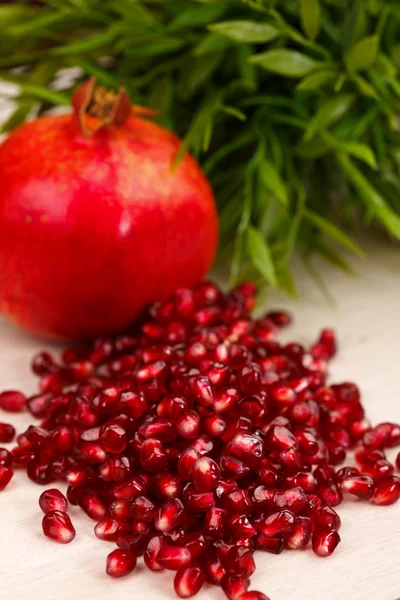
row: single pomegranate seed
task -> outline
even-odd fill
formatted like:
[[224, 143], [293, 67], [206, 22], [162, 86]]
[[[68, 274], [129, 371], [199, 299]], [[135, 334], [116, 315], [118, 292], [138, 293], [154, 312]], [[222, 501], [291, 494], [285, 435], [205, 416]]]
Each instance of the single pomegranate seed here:
[[322, 529], [334, 529], [337, 531], [341, 528], [341, 521], [339, 516], [334, 509], [328, 506], [324, 506], [326, 507], [319, 508], [315, 510], [312, 516], [314, 523], [315, 527]]
[[52, 511], [56, 511], [67, 512], [68, 508], [68, 501], [66, 497], [57, 489], [51, 489], [43, 492], [39, 498], [39, 505], [42, 510], [45, 514]]
[[238, 575], [229, 573], [224, 576], [221, 581], [221, 586], [229, 600], [236, 600], [243, 594], [247, 591], [250, 585], [250, 579], [245, 575]]
[[373, 503], [377, 505], [382, 506], [390, 505], [398, 501], [400, 494], [400, 479], [393, 477], [386, 477], [378, 482], [375, 487], [373, 492], [372, 499]]
[[96, 476], [94, 471], [93, 471], [92, 467], [83, 465], [78, 465], [71, 468], [66, 474], [66, 479], [69, 485], [73, 487], [82, 487], [90, 484], [95, 481]]
[[290, 449], [297, 446], [297, 441], [295, 437], [286, 427], [278, 426], [273, 426], [268, 430], [266, 434], [265, 441], [268, 447], [274, 450], [282, 451]]
[[0, 466], [0, 491], [4, 490], [11, 480], [14, 474], [13, 470], [7, 466]]
[[178, 471], [181, 477], [187, 480], [191, 480], [192, 472], [194, 465], [197, 460], [201, 456], [199, 451], [192, 447], [187, 447], [182, 453], [178, 461], [177, 465]]
[[307, 546], [311, 536], [312, 526], [311, 520], [308, 517], [296, 517], [296, 521], [292, 529], [289, 533], [285, 534], [285, 537], [288, 548], [293, 549], [303, 549]]
[[207, 511], [211, 507], [215, 506], [215, 498], [213, 492], [197, 492], [192, 486], [188, 486], [190, 487], [185, 488], [184, 496], [185, 504], [191, 511], [196, 512], [200, 512]]
[[5, 391], [0, 394], [0, 408], [5, 411], [10, 412], [20, 412], [24, 410], [26, 406], [27, 400], [26, 396], [18, 391]]
[[327, 484], [322, 484], [317, 487], [317, 494], [325, 504], [331, 507], [339, 505], [342, 502], [343, 498], [342, 492], [340, 490], [334, 483], [325, 483]]
[[258, 436], [240, 432], [233, 437], [228, 444], [226, 448], [227, 452], [242, 461], [248, 467], [254, 467], [259, 465], [264, 452], [262, 439]]
[[0, 448], [0, 466], [4, 466], [8, 467], [12, 465], [13, 460], [13, 456], [12, 455], [8, 450], [4, 448]]
[[116, 519], [110, 517], [106, 517], [100, 520], [99, 520], [94, 529], [95, 534], [97, 538], [101, 540], [115, 542], [120, 531], [121, 527], [120, 522]]
[[106, 573], [110, 576], [115, 578], [119, 578], [127, 575], [132, 572], [135, 568], [137, 563], [137, 559], [136, 555], [132, 552], [127, 550], [123, 550], [119, 548], [114, 550], [107, 556], [106, 569]]
[[150, 472], [159, 472], [165, 469], [167, 465], [167, 457], [162, 443], [158, 440], [153, 438], [149, 438], [142, 443], [140, 450], [140, 461], [143, 468]]
[[190, 567], [182, 566], [177, 572], [174, 579], [174, 588], [176, 593], [179, 598], [189, 598], [197, 594], [202, 587], [205, 581], [205, 575], [202, 569], [198, 567]]
[[100, 432], [100, 441], [106, 451], [117, 454], [120, 454], [125, 449], [127, 441], [127, 436], [126, 432], [123, 428], [118, 425], [114, 423], [110, 423], [103, 426]]
[[53, 540], [63, 544], [70, 543], [75, 537], [76, 533], [69, 516], [65, 512], [58, 510], [53, 510], [45, 514], [42, 521], [43, 534]]
[[212, 491], [217, 487], [221, 474], [220, 468], [214, 460], [206, 456], [202, 456], [194, 463], [192, 471], [192, 476], [195, 487], [200, 492], [205, 492]]
[[0, 423], [0, 443], [7, 443], [11, 442], [14, 438], [16, 433], [15, 428], [10, 424], [4, 423]]
[[165, 472], [157, 474], [154, 480], [153, 484], [155, 493], [159, 498], [164, 499], [174, 498], [180, 496], [182, 488], [181, 478], [171, 472]]
[[157, 530], [161, 532], [169, 532], [182, 522], [184, 515], [184, 507], [180, 499], [176, 498], [168, 500], [160, 506], [155, 517], [154, 525]]
[[305, 506], [307, 499], [306, 495], [301, 487], [295, 487], [289, 490], [280, 491], [276, 491], [273, 498], [273, 502], [277, 509], [287, 509], [295, 513], [299, 512]]
[[164, 569], [157, 561], [157, 557], [159, 552], [161, 548], [165, 542], [165, 538], [162, 536], [154, 536], [148, 543], [145, 551], [143, 555], [143, 558], [146, 565], [151, 571], [160, 571]]
[[277, 512], [262, 520], [258, 525], [258, 529], [265, 535], [271, 537], [275, 537], [288, 532], [291, 530], [295, 522], [295, 516], [291, 511], [287, 510], [282, 510], [284, 511]]
[[316, 529], [312, 536], [312, 547], [314, 552], [319, 556], [323, 557], [327, 557], [331, 555], [334, 551], [341, 540], [339, 535], [336, 530], [330, 529], [323, 529]]
[[217, 539], [219, 539], [223, 536], [225, 528], [226, 514], [223, 509], [212, 506], [208, 509], [204, 520], [203, 527], [203, 531], [204, 535]]
[[141, 496], [136, 498], [132, 506], [132, 513], [134, 518], [141, 521], [149, 522], [153, 522], [156, 512], [156, 508], [154, 504], [150, 499], [145, 496]]
[[108, 509], [106, 504], [98, 493], [92, 491], [88, 491], [83, 493], [80, 497], [78, 502], [80, 506], [89, 517], [97, 521], [98, 521], [107, 515]]
[[177, 422], [176, 427], [179, 434], [182, 438], [190, 440], [190, 439], [194, 439], [198, 436], [200, 427], [200, 416], [196, 411], [190, 410], [187, 414], [183, 415]]
[[55, 362], [53, 357], [49, 353], [45, 352], [41, 352], [34, 356], [31, 364], [33, 372], [37, 375], [41, 376], [46, 374], [50, 372], [53, 367], [55, 366]]
[[157, 557], [157, 562], [164, 568], [170, 570], [177, 571], [181, 568], [189, 564], [191, 560], [191, 554], [189, 550], [185, 547], [162, 545], [158, 552]]
[[230, 513], [243, 514], [247, 515], [251, 513], [253, 505], [249, 495], [248, 491], [244, 490], [236, 490], [226, 495], [224, 499], [224, 506], [226, 510]]
[[241, 546], [232, 546], [228, 551], [225, 560], [225, 565], [230, 572], [236, 573], [248, 576], [250, 577], [255, 571], [255, 564], [253, 556], [253, 552], [249, 549], [245, 547]]
[[270, 600], [267, 596], [262, 593], [258, 591], [248, 591], [240, 596], [238, 600]]
[[372, 496], [374, 485], [374, 481], [371, 477], [364, 475], [357, 475], [353, 476], [344, 477], [341, 481], [340, 486], [343, 492], [349, 493], [361, 499], [369, 500]]
[[274, 554], [279, 554], [285, 549], [286, 543], [284, 536], [273, 537], [269, 537], [261, 533], [259, 533], [256, 538], [256, 547], [257, 549], [273, 553]]
[[400, 470], [400, 452], [397, 456], [396, 461], [396, 467], [399, 472]]

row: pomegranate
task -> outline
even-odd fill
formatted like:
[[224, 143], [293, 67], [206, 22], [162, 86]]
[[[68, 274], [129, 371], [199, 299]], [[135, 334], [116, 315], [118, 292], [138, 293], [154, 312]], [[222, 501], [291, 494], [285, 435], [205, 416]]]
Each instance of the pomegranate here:
[[170, 132], [142, 117], [152, 111], [132, 106], [124, 89], [117, 94], [95, 85], [95, 80], [91, 79], [77, 90], [73, 98], [74, 113], [40, 118], [17, 128], [0, 147], [0, 311], [11, 320], [32, 333], [55, 339], [82, 339], [124, 330], [148, 303], [164, 299], [178, 286], [191, 286], [198, 282], [210, 268], [216, 251], [218, 234], [217, 214], [212, 191], [200, 168], [188, 153], [174, 170], [173, 165], [181, 141]]

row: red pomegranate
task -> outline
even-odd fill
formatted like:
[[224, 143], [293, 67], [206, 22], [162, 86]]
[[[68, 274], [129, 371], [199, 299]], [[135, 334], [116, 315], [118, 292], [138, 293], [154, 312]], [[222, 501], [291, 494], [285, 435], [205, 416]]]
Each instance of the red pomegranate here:
[[124, 330], [147, 303], [167, 297], [177, 286], [192, 286], [206, 274], [214, 260], [218, 236], [217, 213], [211, 188], [197, 163], [188, 153], [175, 170], [172, 166], [181, 142], [172, 133], [139, 115], [151, 112], [132, 105], [123, 89], [117, 94], [96, 86], [93, 78], [77, 90], [73, 99], [74, 113], [40, 118], [17, 128], [0, 147], [0, 309], [3, 314], [30, 332], [51, 338], [66, 339], [82, 339]]

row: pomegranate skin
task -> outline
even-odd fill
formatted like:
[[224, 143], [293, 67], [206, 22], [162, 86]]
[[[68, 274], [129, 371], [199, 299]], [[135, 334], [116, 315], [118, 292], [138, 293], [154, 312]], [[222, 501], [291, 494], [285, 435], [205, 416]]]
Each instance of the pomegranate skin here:
[[129, 327], [135, 317], [148, 303], [166, 298], [177, 286], [191, 287], [201, 280], [212, 265], [218, 242], [218, 219], [212, 191], [200, 168], [188, 153], [176, 170], [171, 167], [180, 143], [178, 138], [153, 122], [132, 115], [121, 127], [106, 126], [89, 137], [83, 136], [76, 115], [70, 114], [41, 118], [18, 127], [0, 147], [0, 311], [11, 320], [32, 333], [53, 339], [83, 339], [117, 332]]

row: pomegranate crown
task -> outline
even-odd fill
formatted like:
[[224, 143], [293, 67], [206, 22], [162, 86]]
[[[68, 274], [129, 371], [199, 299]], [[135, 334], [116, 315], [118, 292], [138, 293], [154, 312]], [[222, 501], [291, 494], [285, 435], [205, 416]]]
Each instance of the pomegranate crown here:
[[97, 85], [96, 77], [92, 77], [76, 90], [72, 98], [72, 105], [75, 113], [79, 120], [82, 131], [86, 136], [92, 135], [101, 129], [107, 126], [121, 127], [130, 116], [154, 116], [158, 113], [152, 109], [132, 104], [127, 91], [122, 87], [116, 92], [105, 87]]

